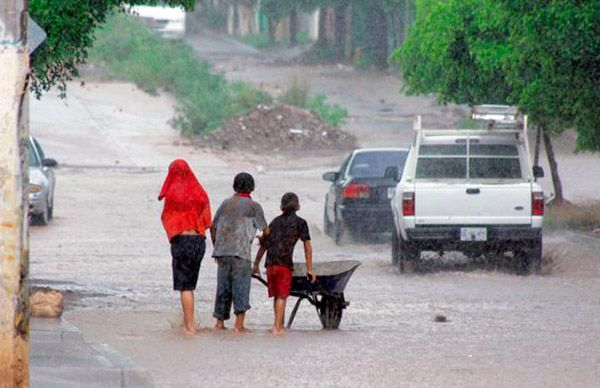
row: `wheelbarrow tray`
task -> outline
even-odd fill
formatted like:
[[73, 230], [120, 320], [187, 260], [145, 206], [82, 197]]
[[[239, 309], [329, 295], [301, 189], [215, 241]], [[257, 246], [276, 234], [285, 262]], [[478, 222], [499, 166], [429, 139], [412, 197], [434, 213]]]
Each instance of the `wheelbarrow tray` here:
[[295, 296], [299, 296], [308, 294], [317, 290], [321, 293], [334, 295], [343, 293], [348, 282], [357, 267], [361, 265], [361, 261], [346, 260], [342, 261], [322, 262], [313, 264], [313, 271], [317, 278], [316, 284], [312, 284], [308, 279], [306, 273], [306, 263], [298, 263], [294, 264], [294, 271], [292, 281], [291, 294]]

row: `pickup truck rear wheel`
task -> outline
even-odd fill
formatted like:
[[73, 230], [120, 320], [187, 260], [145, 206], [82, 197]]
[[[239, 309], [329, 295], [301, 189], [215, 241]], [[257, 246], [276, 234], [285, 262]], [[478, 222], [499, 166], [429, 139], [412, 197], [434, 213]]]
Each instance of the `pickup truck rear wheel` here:
[[542, 238], [541, 236], [527, 243], [526, 247], [518, 251], [516, 254], [519, 261], [520, 271], [521, 274], [526, 275], [535, 273], [539, 273], [541, 271], [542, 253]]
[[418, 261], [420, 257], [420, 250], [418, 250], [414, 243], [406, 242], [400, 236], [398, 247], [398, 266], [401, 273], [411, 273], [415, 271], [417, 267]]
[[391, 262], [393, 266], [398, 266], [399, 256], [399, 239], [396, 230], [392, 231], [391, 248]]

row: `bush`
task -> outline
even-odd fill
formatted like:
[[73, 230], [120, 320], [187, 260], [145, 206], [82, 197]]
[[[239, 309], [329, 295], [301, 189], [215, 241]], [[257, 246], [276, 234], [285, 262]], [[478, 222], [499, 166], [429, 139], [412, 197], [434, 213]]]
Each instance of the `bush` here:
[[334, 127], [338, 128], [345, 123], [349, 113], [346, 109], [335, 104], [332, 105], [327, 103], [327, 95], [320, 93], [309, 98], [310, 90], [310, 83], [306, 80], [300, 81], [298, 77], [294, 77], [288, 87], [280, 97], [279, 101], [295, 106], [308, 109], [322, 120]]
[[307, 103], [307, 108], [326, 122], [335, 128], [338, 128], [345, 123], [348, 116], [348, 111], [344, 108], [335, 104], [329, 104], [326, 102], [327, 98], [324, 94], [320, 93], [309, 99]]
[[234, 115], [246, 113], [254, 105], [268, 101], [266, 94], [257, 90], [249, 85], [238, 82], [229, 85], [222, 75], [213, 73], [210, 64], [199, 59], [190, 46], [181, 41], [167, 40], [149, 31], [147, 27], [133, 16], [118, 14], [110, 17], [105, 26], [97, 31], [95, 44], [90, 54], [91, 60], [104, 66], [117, 78], [133, 82], [142, 89], [150, 93], [157, 93], [160, 88], [175, 94], [177, 102], [177, 116], [170, 121], [172, 125], [180, 130], [183, 135], [190, 136], [213, 130], [221, 126], [226, 119]]
[[297, 76], [294, 76], [286, 89], [279, 98], [279, 101], [287, 104], [303, 108], [306, 108], [310, 91], [310, 82], [305, 79], [301, 81]]

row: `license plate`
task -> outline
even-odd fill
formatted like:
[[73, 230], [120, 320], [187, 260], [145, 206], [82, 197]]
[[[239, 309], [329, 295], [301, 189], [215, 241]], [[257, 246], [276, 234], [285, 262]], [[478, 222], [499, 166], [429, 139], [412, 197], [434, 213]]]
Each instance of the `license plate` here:
[[487, 229], [485, 228], [461, 228], [461, 241], [486, 241], [487, 239]]
[[396, 188], [394, 187], [389, 187], [387, 192], [387, 196], [389, 200], [390, 199], [394, 197], [396, 190]]

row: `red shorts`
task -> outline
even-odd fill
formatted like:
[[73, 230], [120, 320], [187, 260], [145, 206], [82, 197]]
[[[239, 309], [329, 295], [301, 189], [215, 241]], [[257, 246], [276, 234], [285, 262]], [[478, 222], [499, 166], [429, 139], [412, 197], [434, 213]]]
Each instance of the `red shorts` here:
[[280, 265], [274, 265], [272, 266], [267, 266], [268, 293], [269, 297], [282, 298], [286, 298], [289, 296], [291, 288], [293, 271], [289, 267]]

